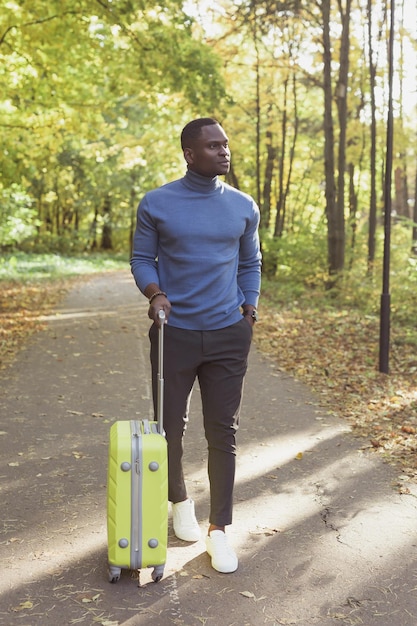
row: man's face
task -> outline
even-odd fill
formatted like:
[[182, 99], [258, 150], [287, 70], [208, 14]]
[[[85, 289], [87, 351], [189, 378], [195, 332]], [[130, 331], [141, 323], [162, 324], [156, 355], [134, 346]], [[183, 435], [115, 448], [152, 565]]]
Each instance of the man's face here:
[[223, 175], [228, 173], [230, 168], [230, 151], [227, 137], [221, 126], [217, 124], [202, 126], [200, 136], [196, 139], [192, 141], [190, 147], [184, 149], [184, 156], [187, 162], [189, 169], [203, 176], [212, 178], [218, 175]]

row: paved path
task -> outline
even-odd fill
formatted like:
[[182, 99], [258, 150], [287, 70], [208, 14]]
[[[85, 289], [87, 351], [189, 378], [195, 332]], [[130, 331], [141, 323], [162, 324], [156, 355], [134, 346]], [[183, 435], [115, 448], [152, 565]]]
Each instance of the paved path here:
[[[202, 540], [192, 546], [176, 540], [170, 527], [168, 562], [162, 582], [152, 584], [149, 571], [142, 571], [140, 581], [125, 574], [117, 585], [108, 584], [106, 566], [106, 475], [108, 431], [113, 420], [151, 416], [146, 305], [127, 271], [98, 276], [77, 286], [47, 323], [46, 330], [32, 337], [12, 367], [1, 374], [0, 409], [1, 494], [0, 575], [0, 623], [9, 626], [68, 626], [73, 624], [112, 626], [211, 625], [215, 626], [314, 625], [416, 626], [417, 620], [417, 493], [400, 496], [393, 486], [398, 477], [394, 469], [360, 450], [361, 440], [354, 439], [345, 423], [322, 412], [313, 394], [305, 387], [279, 371], [253, 348], [241, 420], [234, 524], [228, 532], [241, 560], [237, 573], [225, 576], [212, 570]], [[201, 432], [201, 416], [197, 391], [186, 441], [186, 474], [203, 530], [207, 527], [208, 503], [205, 442]]]

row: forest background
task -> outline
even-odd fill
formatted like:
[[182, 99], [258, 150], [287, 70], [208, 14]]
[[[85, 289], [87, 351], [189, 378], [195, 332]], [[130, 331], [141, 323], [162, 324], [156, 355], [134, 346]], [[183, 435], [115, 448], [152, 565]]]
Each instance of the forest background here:
[[[417, 283], [417, 199], [416, 0], [337, 0], [221, 0], [215, 3], [204, 0], [64, 0], [0, 0], [0, 204], [1, 356], [5, 363], [36, 323], [38, 312], [54, 304], [60, 292], [55, 279], [115, 264], [118, 255], [128, 260], [138, 201], [150, 189], [181, 176], [185, 169], [178, 138], [183, 125], [196, 116], [215, 116], [230, 136], [233, 162], [228, 182], [253, 196], [260, 206], [263, 261], [262, 318], [255, 335], [258, 345], [288, 371], [311, 385], [331, 411], [351, 421], [356, 434], [367, 437], [365, 445], [401, 464], [403, 482], [416, 479], [417, 371], [416, 287]], [[381, 291], [387, 268], [387, 206], [389, 226], [390, 330], [390, 376], [378, 372]], [[393, 123], [393, 164], [387, 164], [390, 116]], [[98, 261], [97, 252], [108, 254]]]

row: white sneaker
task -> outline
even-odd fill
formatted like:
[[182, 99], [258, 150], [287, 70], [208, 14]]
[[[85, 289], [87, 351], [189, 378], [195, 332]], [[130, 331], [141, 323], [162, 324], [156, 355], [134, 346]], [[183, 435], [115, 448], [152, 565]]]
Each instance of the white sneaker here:
[[201, 531], [195, 516], [194, 500], [188, 499], [186, 500], [172, 505], [174, 534], [175, 533], [176, 537], [184, 541], [195, 542], [199, 540], [201, 536]]
[[220, 530], [212, 530], [206, 538], [206, 548], [208, 553], [212, 560], [211, 563], [213, 568], [217, 571], [223, 573], [231, 573], [237, 570], [238, 566], [238, 559], [235, 553], [229, 545], [227, 539], [226, 534]]

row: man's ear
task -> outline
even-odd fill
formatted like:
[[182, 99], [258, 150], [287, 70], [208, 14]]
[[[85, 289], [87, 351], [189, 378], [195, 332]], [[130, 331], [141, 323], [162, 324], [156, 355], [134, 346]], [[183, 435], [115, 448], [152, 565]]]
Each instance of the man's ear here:
[[193, 152], [191, 148], [185, 148], [183, 152], [184, 153], [184, 157], [186, 161], [189, 165], [193, 163]]

